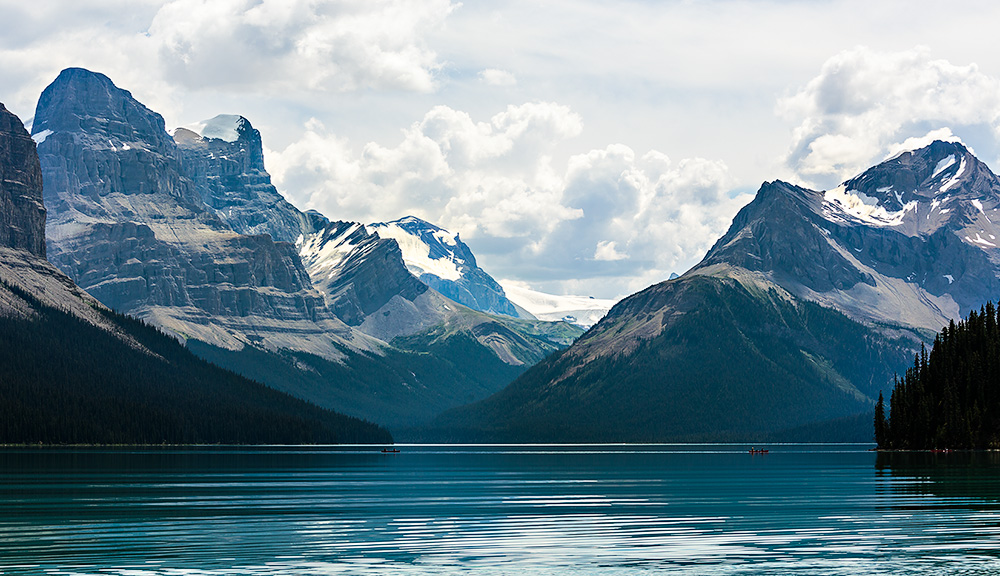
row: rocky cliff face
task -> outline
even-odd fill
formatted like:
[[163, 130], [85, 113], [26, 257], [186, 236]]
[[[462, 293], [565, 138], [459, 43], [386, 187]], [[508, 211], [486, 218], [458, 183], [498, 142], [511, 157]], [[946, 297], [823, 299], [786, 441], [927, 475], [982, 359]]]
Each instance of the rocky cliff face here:
[[100, 74], [72, 68], [63, 72], [41, 96], [34, 126], [44, 176], [49, 258], [59, 267], [108, 306], [146, 320], [187, 341], [189, 346], [220, 364], [325, 407], [389, 424], [412, 422], [495, 391], [530, 364], [579, 334], [556, 325], [528, 323], [511, 327], [456, 304], [421, 283], [406, 270], [396, 241], [368, 233], [362, 225], [332, 222], [317, 214], [303, 214], [280, 197], [264, 168], [260, 135], [245, 118], [225, 115], [167, 135], [162, 119]]
[[41, 94], [33, 126], [45, 182], [45, 202], [50, 208], [47, 226], [49, 260], [109, 307], [150, 320], [184, 338], [194, 338], [235, 350], [249, 343], [266, 348], [294, 348], [330, 358], [340, 358], [343, 349], [371, 349], [378, 345], [354, 333], [328, 310], [321, 295], [315, 291], [292, 243], [274, 242], [270, 236], [238, 234], [217, 212], [206, 207], [204, 198], [226, 198], [231, 190], [221, 185], [202, 192], [205, 182], [220, 182], [223, 174], [259, 164], [259, 158], [242, 158], [235, 169], [222, 157], [187, 166], [181, 151], [165, 129], [163, 119], [114, 85], [106, 76], [79, 69], [67, 69]]
[[261, 135], [244, 116], [221, 115], [193, 126], [179, 128], [174, 131], [174, 138], [182, 154], [186, 168], [206, 205], [229, 227], [240, 234], [251, 235], [269, 234], [274, 240], [294, 243], [304, 233], [310, 232], [308, 218], [288, 202], [272, 184], [264, 165]]
[[40, 257], [45, 258], [45, 211], [42, 198], [42, 176], [34, 142], [19, 119], [0, 103], [0, 245], [17, 250], [22, 250]]
[[[7, 316], [32, 317], [35, 313], [33, 304], [9, 288], [21, 289], [43, 305], [59, 309], [112, 332], [119, 333], [119, 328], [99, 312], [100, 304], [76, 285], [45, 259], [45, 210], [43, 204], [42, 174], [35, 144], [19, 119], [0, 103], [0, 281], [6, 285], [0, 286], [0, 315]], [[119, 335], [133, 345], [129, 338]]]

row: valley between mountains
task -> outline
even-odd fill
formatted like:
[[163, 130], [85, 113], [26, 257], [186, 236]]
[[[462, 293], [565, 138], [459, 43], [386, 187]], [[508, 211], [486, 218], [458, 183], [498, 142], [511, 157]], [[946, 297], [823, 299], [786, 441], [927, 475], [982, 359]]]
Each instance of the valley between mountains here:
[[[11, 152], [0, 157], [4, 169], [1, 279], [8, 288], [0, 302], [4, 315], [38, 325], [41, 304], [68, 316], [43, 315], [51, 325], [82, 322], [119, 339], [105, 347], [169, 356], [123, 327], [136, 318], [243, 383], [260, 382], [289, 410], [357, 425], [340, 439], [383, 441], [388, 438], [464, 442], [623, 442], [793, 440], [870, 440], [874, 401], [944, 325], [1000, 294], [1000, 194], [1000, 179], [961, 143], [940, 141], [893, 156], [830, 191], [815, 191], [779, 181], [765, 182], [703, 259], [689, 271], [616, 302], [561, 298], [517, 288], [508, 291], [482, 268], [460, 235], [410, 215], [379, 223], [352, 222], [295, 207], [278, 192], [265, 168], [262, 136], [244, 116], [226, 114], [168, 132], [163, 118], [99, 73], [73, 67], [62, 72], [40, 95], [29, 139], [7, 128]], [[219, 410], [236, 402], [227, 395]]]

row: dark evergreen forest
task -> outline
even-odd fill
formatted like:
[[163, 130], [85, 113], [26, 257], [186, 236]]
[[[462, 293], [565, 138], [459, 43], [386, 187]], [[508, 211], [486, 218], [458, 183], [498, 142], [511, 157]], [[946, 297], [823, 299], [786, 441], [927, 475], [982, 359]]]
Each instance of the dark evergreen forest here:
[[235, 444], [392, 443], [389, 432], [373, 424], [312, 405], [208, 363], [192, 355], [181, 343], [138, 320], [106, 310], [100, 311], [142, 347], [126, 344], [122, 339], [65, 312], [44, 305], [24, 290], [4, 284], [4, 288], [31, 305], [33, 317], [0, 316], [0, 443], [110, 444], [211, 443]]
[[924, 349], [915, 356], [913, 366], [907, 369], [903, 377], [895, 379], [887, 418], [880, 400], [875, 419], [876, 440], [880, 448], [910, 450], [937, 449], [979, 449], [1000, 447], [1000, 329], [997, 309], [991, 301], [978, 311], [973, 310], [966, 319], [957, 323], [953, 321], [937, 335], [930, 353]]

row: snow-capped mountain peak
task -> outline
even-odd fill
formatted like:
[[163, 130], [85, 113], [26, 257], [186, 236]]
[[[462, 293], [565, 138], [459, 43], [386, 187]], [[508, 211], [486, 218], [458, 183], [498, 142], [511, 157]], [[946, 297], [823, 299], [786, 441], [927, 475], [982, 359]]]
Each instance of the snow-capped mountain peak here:
[[928, 235], [950, 222], [960, 223], [982, 219], [984, 224], [992, 225], [990, 217], [1000, 203], [1000, 180], [960, 142], [936, 141], [920, 149], [904, 151], [823, 194], [823, 214], [829, 221], [893, 228], [909, 236]]
[[372, 224], [367, 227], [370, 233], [376, 233], [382, 238], [390, 238], [396, 240], [402, 252], [407, 268], [417, 277], [431, 274], [441, 279], [454, 282], [461, 279], [465, 268], [476, 266], [474, 258], [464, 243], [460, 244], [457, 233], [452, 233], [418, 218], [410, 216], [393, 222]]
[[369, 224], [367, 228], [368, 232], [397, 242], [408, 270], [421, 281], [451, 299], [479, 311], [516, 317], [521, 316], [516, 307], [507, 299], [502, 286], [477, 265], [476, 259], [470, 248], [461, 240], [458, 234], [413, 216], [409, 216], [390, 222]]

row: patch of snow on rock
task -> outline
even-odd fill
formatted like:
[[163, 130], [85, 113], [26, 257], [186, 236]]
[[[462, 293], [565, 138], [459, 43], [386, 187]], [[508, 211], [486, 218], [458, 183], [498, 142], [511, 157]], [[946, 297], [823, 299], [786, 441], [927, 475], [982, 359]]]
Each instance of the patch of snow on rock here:
[[964, 156], [961, 161], [960, 166], [958, 170], [955, 175], [950, 178], [940, 189], [940, 192], [944, 192], [948, 190], [954, 186], [958, 183], [966, 167], [966, 161]]
[[965, 236], [965, 239], [971, 243], [975, 243], [978, 244], [993, 247], [997, 245], [987, 240], [983, 239], [979, 233], [977, 233], [975, 238], [973, 239], [968, 236]]
[[951, 166], [955, 164], [956, 160], [955, 155], [950, 155], [938, 162], [932, 174], [931, 178], [935, 178], [937, 176], [942, 172]]
[[453, 232], [449, 232], [444, 230], [434, 231], [433, 236], [439, 241], [446, 245], [453, 246], [457, 245], [456, 239], [457, 233]]
[[[412, 234], [396, 224], [386, 224], [372, 227], [368, 231], [376, 233], [381, 237], [394, 239], [400, 247], [406, 267], [418, 275], [426, 273], [434, 275], [444, 280], [456, 281], [463, 277], [455, 261], [446, 257], [435, 259], [430, 257], [431, 248], [419, 236]], [[455, 245], [455, 235], [451, 234], [451, 245]], [[434, 235], [440, 239], [439, 232]]]
[[35, 141], [36, 145], [42, 143], [46, 140], [48, 136], [52, 135], [54, 133], [52, 130], [46, 129], [32, 136], [32, 139]]
[[849, 215], [866, 223], [881, 226], [896, 226], [901, 224], [906, 212], [917, 208], [917, 201], [912, 201], [905, 204], [901, 210], [894, 212], [890, 212], [878, 204], [878, 200], [870, 197], [858, 191], [849, 190], [842, 185], [825, 193], [824, 199], [828, 204], [836, 206]]

